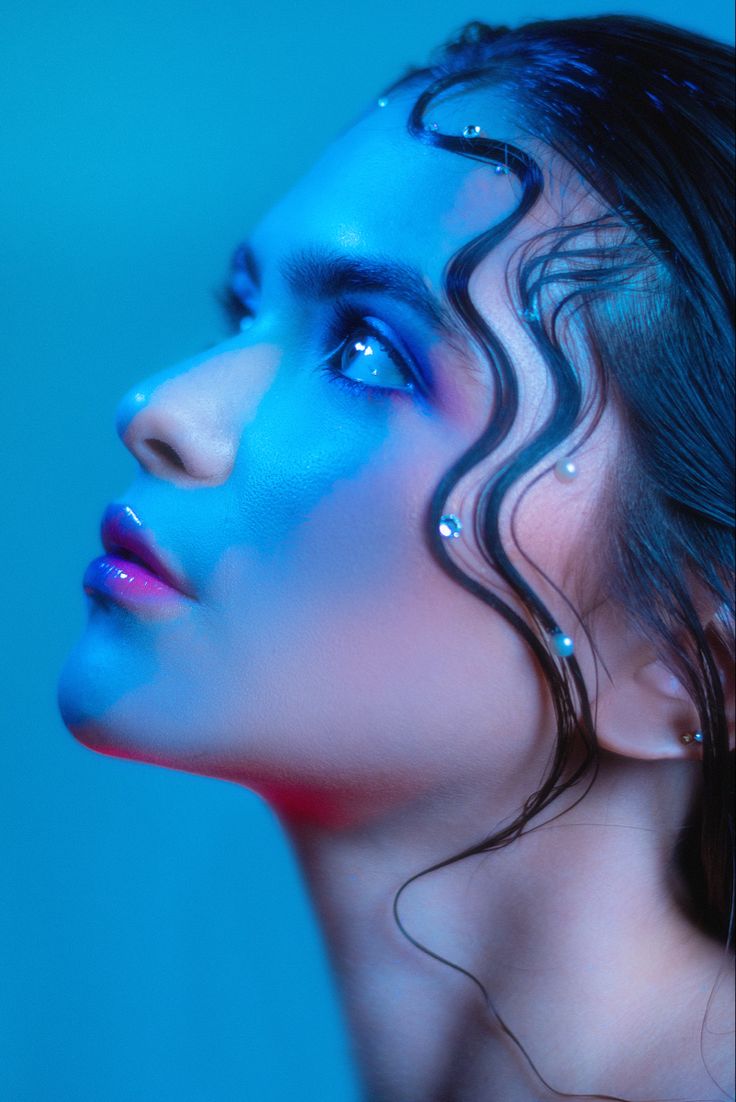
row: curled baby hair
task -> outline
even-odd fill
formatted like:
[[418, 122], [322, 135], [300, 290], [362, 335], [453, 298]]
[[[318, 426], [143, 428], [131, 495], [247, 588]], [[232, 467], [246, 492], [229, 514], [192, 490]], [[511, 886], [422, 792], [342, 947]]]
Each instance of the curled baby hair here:
[[[720, 666], [734, 659], [734, 453], [733, 50], [716, 41], [652, 19], [615, 15], [532, 22], [514, 29], [473, 22], [437, 51], [427, 67], [411, 70], [382, 94], [386, 100], [399, 89], [417, 94], [406, 123], [413, 139], [513, 174], [521, 187], [517, 209], [462, 247], [445, 267], [444, 291], [449, 305], [489, 362], [494, 394], [491, 415], [483, 433], [437, 484], [427, 511], [427, 539], [431, 552], [448, 575], [506, 619], [524, 639], [545, 677], [555, 712], [558, 736], [545, 779], [513, 818], [476, 843], [407, 879], [394, 897], [394, 917], [402, 932], [417, 948], [468, 976], [480, 989], [502, 1032], [520, 1049], [538, 1079], [557, 1096], [608, 1099], [616, 1095], [568, 1095], [547, 1083], [476, 977], [412, 939], [399, 918], [398, 897], [415, 879], [470, 856], [499, 850], [515, 841], [564, 792], [581, 785], [581, 801], [598, 775], [598, 745], [588, 689], [574, 655], [561, 660], [550, 643], [557, 624], [528, 577], [513, 565], [500, 535], [500, 509], [511, 486], [567, 440], [589, 411], [579, 371], [563, 346], [562, 325], [574, 312], [581, 320], [594, 363], [599, 403], [614, 401], [622, 416], [628, 456], [607, 496], [606, 545], [600, 548], [609, 597], [623, 608], [693, 697], [703, 735], [701, 791], [672, 858], [687, 883], [689, 916], [703, 931], [734, 948], [734, 751], [730, 747]], [[541, 233], [524, 249], [511, 292], [544, 360], [554, 395], [553, 409], [535, 437], [498, 467], [482, 490], [474, 519], [477, 543], [487, 563], [513, 588], [524, 614], [456, 565], [437, 530], [450, 493], [461, 477], [494, 452], [509, 434], [518, 409], [518, 384], [513, 364], [501, 341], [470, 300], [469, 283], [473, 271], [525, 217], [545, 189], [543, 172], [529, 151], [475, 127], [456, 134], [444, 133], [427, 115], [449, 94], [502, 87], [522, 133], [567, 160], [601, 202], [601, 216]], [[588, 632], [584, 616], [578, 613], [579, 630]]]

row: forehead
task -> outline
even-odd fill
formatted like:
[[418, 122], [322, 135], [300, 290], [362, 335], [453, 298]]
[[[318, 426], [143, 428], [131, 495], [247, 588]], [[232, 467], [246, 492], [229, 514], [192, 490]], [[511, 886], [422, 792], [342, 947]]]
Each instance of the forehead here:
[[[462, 245], [512, 211], [518, 197], [518, 186], [511, 176], [498, 175], [490, 167], [424, 143], [408, 134], [407, 120], [415, 94], [403, 92], [383, 108], [375, 107], [327, 148], [314, 166], [260, 223], [250, 240], [265, 264], [270, 256], [305, 247], [316, 247], [351, 255], [390, 255], [418, 268], [436, 290], [440, 288], [442, 271], [447, 260]], [[473, 103], [446, 104], [432, 114], [442, 131], [453, 126], [459, 134]], [[503, 115], [486, 96], [483, 110], [486, 133], [509, 129]]]

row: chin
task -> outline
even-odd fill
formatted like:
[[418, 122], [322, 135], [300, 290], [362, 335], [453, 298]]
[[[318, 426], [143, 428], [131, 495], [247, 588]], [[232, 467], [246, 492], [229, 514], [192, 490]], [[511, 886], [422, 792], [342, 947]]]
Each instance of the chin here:
[[139, 655], [117, 649], [113, 654], [96, 639], [84, 634], [69, 654], [61, 669], [57, 686], [57, 703], [63, 723], [80, 744], [103, 755], [160, 766], [174, 770], [209, 776], [225, 776], [226, 772], [213, 747], [209, 748], [192, 724], [191, 710], [180, 700], [163, 700], [151, 668]]
[[63, 723], [78, 742], [88, 748], [105, 755], [135, 760], [149, 760], [145, 749], [141, 745], [136, 746], [107, 714], [104, 701], [96, 691], [94, 681], [83, 676], [84, 671], [78, 666], [73, 652], [62, 668], [57, 685], [57, 703]]
[[57, 685], [57, 703], [63, 723], [78, 742], [90, 749], [109, 756], [169, 765], [168, 755], [162, 755], [152, 743], [151, 726], [135, 718], [136, 685], [140, 685], [143, 672], [140, 661], [128, 649], [117, 647], [112, 649], [88, 631], [83, 634], [68, 655], [61, 669]]

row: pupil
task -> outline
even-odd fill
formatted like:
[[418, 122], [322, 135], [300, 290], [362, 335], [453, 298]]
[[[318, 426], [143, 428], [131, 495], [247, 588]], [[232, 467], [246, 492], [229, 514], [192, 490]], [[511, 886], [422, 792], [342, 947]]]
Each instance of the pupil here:
[[[366, 365], [371, 375], [376, 376], [379, 370], [373, 365], [372, 358], [375, 354], [375, 347], [374, 349], [375, 340], [372, 336], [366, 335], [364, 339], [360, 339], [354, 342], [353, 347], [353, 351], [359, 354], [364, 363], [367, 361]], [[379, 344], [378, 347], [381, 351], [385, 351]]]

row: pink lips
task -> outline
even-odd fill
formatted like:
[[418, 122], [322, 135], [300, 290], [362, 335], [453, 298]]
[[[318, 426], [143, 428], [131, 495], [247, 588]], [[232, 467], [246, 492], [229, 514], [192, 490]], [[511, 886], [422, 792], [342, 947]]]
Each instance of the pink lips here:
[[114, 503], [107, 507], [102, 519], [101, 536], [106, 553], [92, 561], [85, 572], [82, 586], [89, 595], [110, 599], [125, 606], [158, 615], [174, 614], [184, 598], [194, 596], [186, 581], [155, 545], [153, 538], [145, 529], [141, 520], [130, 506]]

